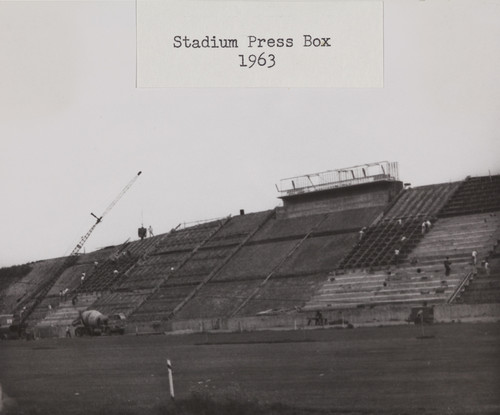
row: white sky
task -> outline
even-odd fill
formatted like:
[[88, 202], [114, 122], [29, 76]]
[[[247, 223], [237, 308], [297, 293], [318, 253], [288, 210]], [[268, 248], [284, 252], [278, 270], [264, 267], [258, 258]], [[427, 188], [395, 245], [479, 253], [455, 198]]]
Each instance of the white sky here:
[[166, 232], [179, 223], [237, 214], [242, 207], [248, 212], [269, 209], [279, 204], [275, 185], [282, 178], [382, 160], [399, 161], [401, 179], [415, 186], [461, 179], [468, 175], [500, 174], [500, 0], [413, 1], [391, 0], [384, 1], [384, 89], [135, 89], [135, 1], [76, 2], [0, 2], [0, 178], [2, 233], [0, 240], [0, 267], [68, 254], [94, 222], [89, 212], [100, 214], [140, 169], [143, 174], [87, 241], [86, 251], [123, 242], [129, 237], [135, 238], [143, 216], [145, 226], [152, 225], [156, 233]]

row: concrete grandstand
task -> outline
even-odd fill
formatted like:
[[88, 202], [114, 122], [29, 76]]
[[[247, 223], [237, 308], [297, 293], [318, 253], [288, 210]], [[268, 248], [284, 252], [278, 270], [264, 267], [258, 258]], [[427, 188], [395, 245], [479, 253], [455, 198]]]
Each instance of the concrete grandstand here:
[[[104, 313], [125, 313], [131, 331], [161, 331], [185, 329], [255, 329], [263, 327], [307, 325], [318, 309], [331, 323], [341, 318], [357, 324], [404, 322], [413, 306], [432, 306], [443, 320], [481, 317], [498, 318], [500, 302], [500, 253], [497, 248], [500, 237], [500, 176], [468, 177], [462, 181], [411, 188], [400, 182], [397, 163], [381, 162], [284, 179], [277, 188], [284, 205], [270, 210], [202, 222], [174, 229], [166, 233], [80, 255], [73, 261], [57, 258], [26, 264], [21, 272], [13, 274], [4, 268], [0, 288], [0, 314], [19, 314], [30, 300], [38, 299], [26, 322], [39, 336], [59, 336], [83, 309], [97, 309]], [[61, 275], [54, 279], [54, 270], [62, 264], [67, 264]], [[446, 274], [443, 263], [447, 256], [452, 269]], [[474, 249], [478, 253], [476, 264], [472, 263], [471, 253]]]

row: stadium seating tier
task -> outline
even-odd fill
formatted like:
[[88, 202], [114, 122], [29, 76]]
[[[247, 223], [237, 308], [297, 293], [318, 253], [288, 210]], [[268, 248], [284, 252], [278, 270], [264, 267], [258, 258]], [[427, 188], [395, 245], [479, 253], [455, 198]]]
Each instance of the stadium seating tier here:
[[[450, 301], [470, 303], [500, 302], [500, 267], [497, 249], [500, 238], [500, 176], [485, 176], [458, 182], [424, 186], [403, 190], [388, 206], [354, 207], [318, 214], [297, 215], [298, 210], [288, 217], [284, 208], [240, 215], [177, 228], [160, 235], [101, 249], [75, 258], [52, 284], [29, 318], [29, 323], [46, 326], [66, 324], [80, 310], [94, 308], [104, 313], [124, 312], [131, 322], [164, 321], [172, 319], [222, 318], [325, 309], [339, 309], [390, 304], [435, 304]], [[19, 278], [1, 281], [1, 305], [2, 312], [9, 312], [30, 299], [64, 260], [60, 258], [30, 264], [31, 270]], [[447, 276], [442, 263], [448, 256], [452, 269]], [[478, 265], [471, 264], [471, 253], [475, 249], [478, 254]], [[482, 265], [487, 259], [491, 267], [488, 271]]]

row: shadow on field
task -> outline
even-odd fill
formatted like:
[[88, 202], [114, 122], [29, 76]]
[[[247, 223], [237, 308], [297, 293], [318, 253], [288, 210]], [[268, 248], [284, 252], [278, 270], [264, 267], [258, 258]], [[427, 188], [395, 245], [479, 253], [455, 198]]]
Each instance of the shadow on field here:
[[209, 341], [194, 343], [195, 346], [218, 345], [229, 345], [252, 344], [269, 344], [292, 343], [308, 343], [315, 342], [318, 340], [308, 339], [282, 339], [280, 340], [259, 340], [251, 341], [253, 340], [237, 341]]
[[[250, 415], [347, 415], [347, 412], [333, 412], [329, 410], [301, 408], [292, 407], [281, 403], [270, 403], [264, 402], [243, 392], [237, 384], [222, 391], [213, 392], [215, 391], [200, 390], [192, 391], [190, 395], [186, 398], [178, 401], [173, 401], [159, 408], [159, 415]], [[349, 415], [357, 415], [359, 412], [349, 412]]]

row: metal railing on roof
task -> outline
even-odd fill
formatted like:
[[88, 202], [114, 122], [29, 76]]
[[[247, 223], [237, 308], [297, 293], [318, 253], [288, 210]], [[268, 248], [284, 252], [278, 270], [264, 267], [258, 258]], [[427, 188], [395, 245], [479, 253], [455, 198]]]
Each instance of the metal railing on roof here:
[[218, 224], [222, 222], [232, 215], [228, 216], [202, 220], [187, 222], [183, 222], [178, 225], [176, 229], [185, 229], [194, 227], [200, 225], [210, 224], [213, 221], [214, 225]]
[[362, 184], [379, 181], [395, 181], [399, 180], [398, 162], [381, 161], [362, 165], [310, 174], [282, 179], [277, 187], [280, 197], [284, 197], [307, 193]]

